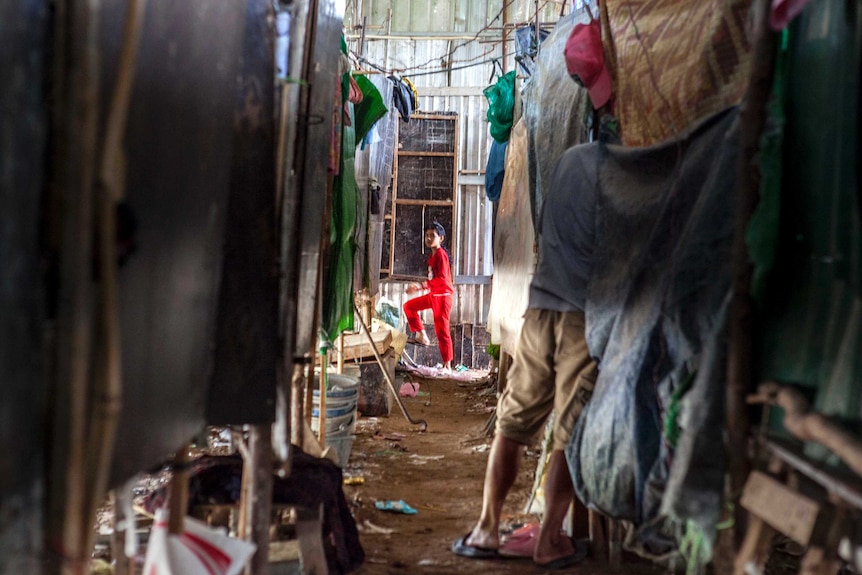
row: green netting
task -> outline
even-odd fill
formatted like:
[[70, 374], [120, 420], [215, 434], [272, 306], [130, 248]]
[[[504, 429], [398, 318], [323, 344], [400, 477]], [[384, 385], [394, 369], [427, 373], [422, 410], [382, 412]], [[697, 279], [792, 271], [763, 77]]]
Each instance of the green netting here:
[[513, 123], [515, 91], [515, 71], [511, 71], [499, 78], [497, 83], [486, 88], [483, 92], [489, 103], [489, 107], [486, 116], [490, 124], [490, 135], [498, 142], [503, 143], [508, 141]]

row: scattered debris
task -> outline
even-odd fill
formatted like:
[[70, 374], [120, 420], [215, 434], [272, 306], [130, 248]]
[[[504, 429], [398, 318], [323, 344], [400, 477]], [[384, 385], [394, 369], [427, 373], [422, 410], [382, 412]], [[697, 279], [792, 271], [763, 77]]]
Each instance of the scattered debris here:
[[410, 457], [410, 462], [416, 465], [423, 465], [431, 461], [438, 461], [444, 459], [445, 455], [424, 456], [416, 454], [412, 454]]
[[[446, 509], [424, 505], [414, 505], [415, 508], [419, 510], [424, 510], [445, 513], [449, 511]], [[416, 532], [429, 533], [433, 531], [426, 527], [420, 531]]]
[[419, 383], [411, 382], [404, 382], [400, 387], [399, 392], [400, 397], [416, 397], [419, 387]]
[[383, 433], [377, 432], [372, 435], [372, 439], [379, 440], [386, 440], [393, 441], [397, 442], [406, 437], [406, 434], [394, 432], [390, 433]]
[[417, 510], [411, 507], [405, 502], [402, 500], [397, 501], [379, 501], [375, 502], [375, 506], [378, 510], [411, 515], [417, 514]]
[[477, 445], [472, 448], [472, 451], [476, 453], [484, 453], [490, 450], [490, 445], [488, 444], [483, 444], [481, 445]]
[[366, 530], [367, 529], [369, 533], [375, 533], [377, 534], [390, 535], [398, 532], [396, 529], [380, 527], [370, 522], [369, 520], [365, 519], [362, 524]]

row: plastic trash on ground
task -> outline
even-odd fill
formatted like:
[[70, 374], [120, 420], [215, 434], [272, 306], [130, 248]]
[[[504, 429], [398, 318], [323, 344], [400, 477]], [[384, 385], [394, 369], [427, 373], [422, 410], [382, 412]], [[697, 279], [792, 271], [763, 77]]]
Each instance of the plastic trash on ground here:
[[400, 386], [399, 393], [400, 397], [416, 397], [419, 386], [419, 383], [409, 382], [405, 382]]
[[223, 530], [212, 529], [203, 523], [188, 517], [184, 518], [184, 532], [179, 535], [168, 534], [168, 511], [163, 509], [157, 511], [154, 525], [150, 535], [143, 573], [150, 575], [238, 575], [256, 549], [256, 545], [227, 536]]
[[379, 501], [375, 502], [375, 507], [379, 510], [410, 515], [417, 514], [417, 510], [410, 507], [407, 503], [402, 500], [397, 501]]

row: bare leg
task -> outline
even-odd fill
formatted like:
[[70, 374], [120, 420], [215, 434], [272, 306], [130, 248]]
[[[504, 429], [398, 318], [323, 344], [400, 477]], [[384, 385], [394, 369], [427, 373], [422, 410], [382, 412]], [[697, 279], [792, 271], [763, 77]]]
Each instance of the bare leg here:
[[425, 330], [424, 329], [416, 333], [415, 340], [424, 345], [430, 345], [430, 340]]
[[553, 450], [549, 460], [545, 484], [545, 496], [546, 500], [545, 511], [534, 553], [534, 562], [543, 564], [572, 554], [575, 550], [569, 538], [561, 532], [562, 524], [574, 495], [574, 491], [564, 452], [560, 450]]
[[499, 545], [499, 523], [504, 501], [517, 476], [523, 446], [516, 442], [497, 433], [493, 441], [487, 465], [484, 485], [482, 510], [478, 522], [467, 539], [466, 543], [472, 546], [489, 549], [497, 549]]

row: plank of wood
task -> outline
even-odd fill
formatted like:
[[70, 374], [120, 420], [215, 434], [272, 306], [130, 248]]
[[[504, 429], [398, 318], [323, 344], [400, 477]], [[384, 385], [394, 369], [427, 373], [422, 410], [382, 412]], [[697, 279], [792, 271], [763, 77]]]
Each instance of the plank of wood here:
[[[370, 343], [364, 334], [351, 334], [344, 337], [344, 361], [369, 357], [373, 357], [374, 354]], [[374, 332], [371, 334], [378, 352], [382, 354], [388, 350], [392, 342], [392, 333], [388, 329]], [[331, 353], [330, 361], [335, 356]]]
[[746, 482], [740, 502], [743, 507], [763, 520], [773, 528], [802, 545], [809, 544], [819, 516], [823, 508], [817, 501], [798, 493], [775, 479], [759, 471], [753, 471]]

